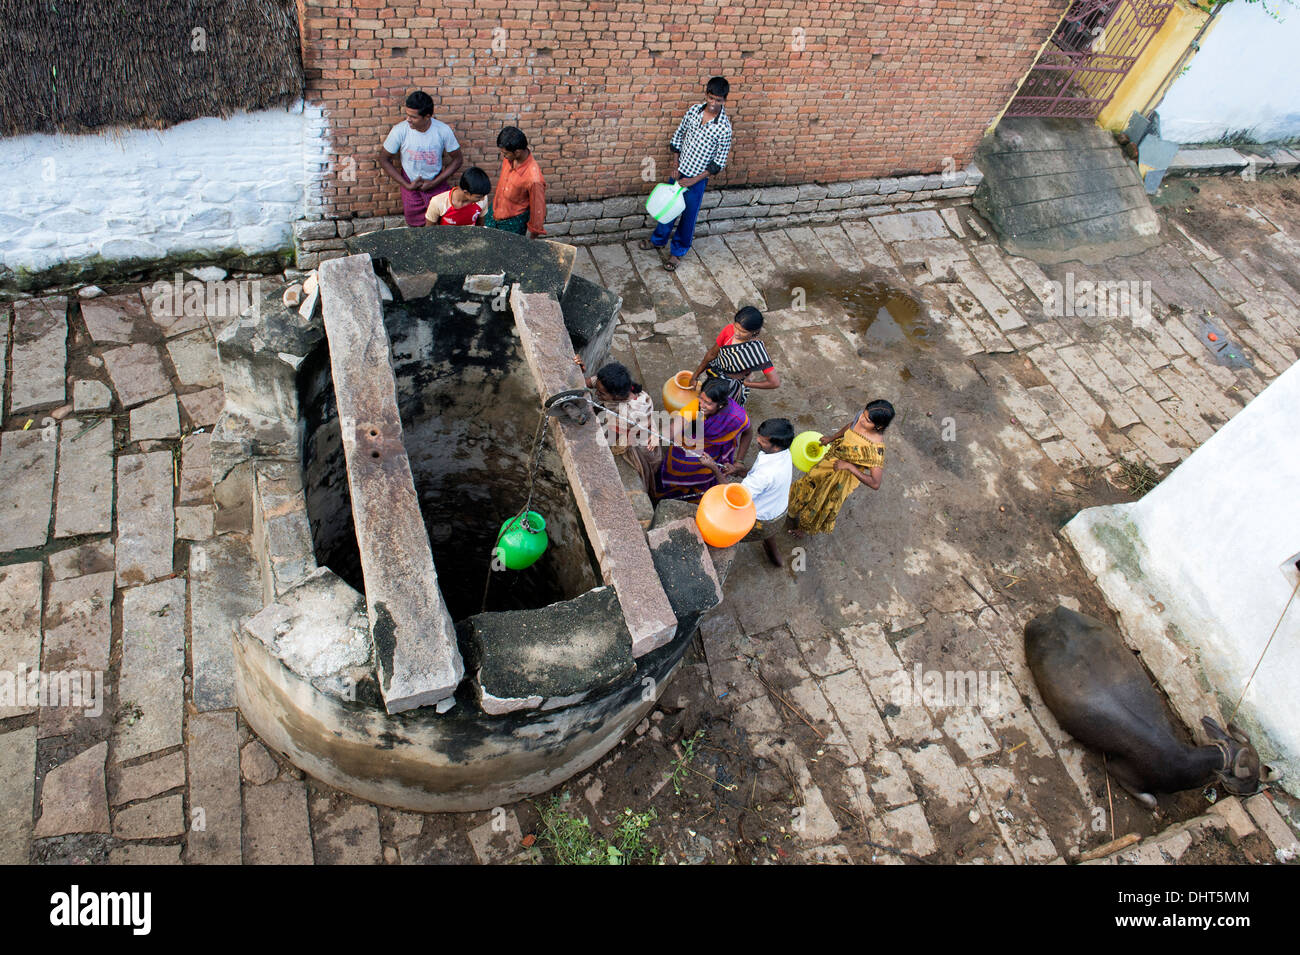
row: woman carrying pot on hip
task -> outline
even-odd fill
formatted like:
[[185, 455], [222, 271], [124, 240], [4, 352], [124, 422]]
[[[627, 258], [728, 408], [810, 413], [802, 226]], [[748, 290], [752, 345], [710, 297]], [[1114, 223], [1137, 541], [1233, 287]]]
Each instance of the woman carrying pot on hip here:
[[[780, 380], [765, 346], [760, 337], [764, 321], [762, 313], [752, 305], [738, 310], [733, 321], [723, 329], [695, 371], [693, 376], [695, 381], [720, 379], [727, 383], [730, 398], [741, 406], [745, 405], [750, 389], [770, 390], [780, 386]], [[752, 381], [748, 381], [754, 373], [762, 371], [764, 378]]]
[[877, 491], [881, 485], [885, 453], [883, 437], [895, 414], [893, 406], [886, 400], [874, 400], [851, 422], [832, 435], [822, 436], [821, 443], [829, 446], [824, 457], [791, 488], [788, 513], [792, 531], [797, 537], [805, 533], [828, 533], [833, 531], [840, 510], [852, 492], [861, 484]]

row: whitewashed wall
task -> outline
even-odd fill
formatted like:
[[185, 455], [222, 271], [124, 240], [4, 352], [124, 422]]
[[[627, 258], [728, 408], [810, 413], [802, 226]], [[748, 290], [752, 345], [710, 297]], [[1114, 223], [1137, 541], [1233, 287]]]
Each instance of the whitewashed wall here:
[[1218, 16], [1218, 22], [1202, 40], [1200, 52], [1192, 57], [1188, 71], [1174, 82], [1159, 108], [1162, 138], [1184, 143], [1215, 141], [1230, 132], [1250, 130], [1255, 141], [1264, 142], [1300, 136], [1300, 7], [1281, 0], [1268, 0], [1268, 6], [1285, 19], [1279, 23], [1262, 10], [1262, 4], [1237, 1], [1228, 4]]
[[[1159, 634], [1173, 630], [1194, 654], [1214, 690], [1231, 705], [1240, 695], [1297, 583], [1296, 569], [1279, 565], [1300, 550], [1300, 450], [1296, 440], [1300, 392], [1300, 365], [1290, 367], [1138, 503], [1082, 510], [1064, 530], [1149, 662], [1166, 658]], [[1289, 778], [1283, 783], [1292, 794], [1300, 791], [1300, 602], [1298, 597], [1282, 621], [1239, 712], [1239, 723], [1265, 732]], [[1179, 687], [1166, 687], [1177, 707], [1181, 701]], [[1153, 630], [1158, 634], [1145, 645], [1142, 634]], [[1201, 713], [1183, 713], [1194, 724]]]
[[320, 108], [299, 104], [290, 108], [238, 114], [228, 119], [202, 118], [163, 130], [119, 130], [93, 135], [29, 135], [0, 139], [0, 260], [8, 269], [38, 271], [62, 262], [98, 256], [111, 260], [161, 257], [173, 253], [237, 248], [249, 253], [272, 251], [291, 244], [291, 223], [319, 205], [319, 183], [327, 161], [327, 129]]

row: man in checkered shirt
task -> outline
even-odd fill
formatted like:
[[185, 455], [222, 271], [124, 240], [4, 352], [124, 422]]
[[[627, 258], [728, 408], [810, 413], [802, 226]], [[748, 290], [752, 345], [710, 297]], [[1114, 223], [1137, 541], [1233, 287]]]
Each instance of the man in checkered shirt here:
[[722, 77], [712, 77], [705, 86], [705, 102], [694, 105], [687, 112], [671, 140], [670, 147], [677, 156], [676, 173], [671, 181], [685, 187], [685, 209], [676, 222], [660, 223], [649, 240], [641, 240], [640, 247], [662, 249], [672, 237], [671, 257], [663, 267], [669, 271], [675, 270], [678, 261], [691, 247], [696, 221], [709, 175], [719, 173], [725, 166], [732, 143], [732, 126], [724, 108], [729, 89], [728, 81]]

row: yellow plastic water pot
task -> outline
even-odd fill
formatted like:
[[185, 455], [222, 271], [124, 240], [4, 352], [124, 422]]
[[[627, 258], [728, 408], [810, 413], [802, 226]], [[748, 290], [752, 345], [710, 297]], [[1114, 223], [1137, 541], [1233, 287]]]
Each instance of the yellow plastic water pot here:
[[806, 431], [796, 436], [791, 446], [792, 457], [795, 467], [806, 473], [821, 460], [825, 455], [829, 446], [821, 444], [821, 434], [814, 431]]

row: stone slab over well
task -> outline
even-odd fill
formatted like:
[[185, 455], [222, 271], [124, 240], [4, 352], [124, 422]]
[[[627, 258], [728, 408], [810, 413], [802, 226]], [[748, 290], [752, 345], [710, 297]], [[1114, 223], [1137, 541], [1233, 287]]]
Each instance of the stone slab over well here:
[[[637, 658], [671, 641], [677, 621], [656, 571], [642, 528], [625, 494], [619, 473], [593, 415], [583, 425], [560, 416], [550, 427], [584, 521], [587, 534], [600, 566], [603, 578], [617, 592], [632, 640], [632, 655]], [[559, 392], [583, 387], [582, 378], [572, 360], [573, 350], [558, 301], [548, 295], [524, 293], [517, 284], [512, 290], [511, 305], [525, 356], [543, 399]]]
[[652, 529], [646, 537], [660, 579], [665, 582], [668, 596], [675, 614], [680, 618], [711, 610], [723, 601], [722, 585], [707, 547], [692, 515]]
[[322, 309], [329, 347], [356, 532], [366, 590], [367, 608], [385, 704], [391, 714], [451, 698], [464, 673], [452, 619], [443, 601], [403, 439], [388, 339], [370, 256], [356, 255], [324, 262], [320, 270]]
[[[550, 241], [540, 241], [498, 232], [490, 236], [481, 230], [450, 226], [428, 226], [421, 228], [401, 228], [374, 232], [349, 238], [344, 244], [352, 253], [368, 253], [374, 260], [386, 263], [406, 299], [426, 294], [438, 275], [472, 275], [500, 273], [503, 260], [510, 263], [510, 278], [528, 292], [548, 293], [560, 298], [566, 290], [576, 253], [572, 246]], [[508, 259], [503, 259], [502, 240], [509, 241]], [[418, 277], [419, 281], [412, 285], [405, 280]], [[430, 233], [436, 234], [437, 241], [430, 241]]]
[[469, 619], [467, 631], [477, 662], [481, 704], [485, 712], [497, 714], [527, 707], [530, 700], [582, 699], [589, 693], [599, 693], [636, 671], [617, 597], [611, 588], [601, 586], [573, 599], [540, 609], [480, 614]]
[[617, 294], [579, 275], [572, 275], [561, 302], [566, 326], [575, 346], [581, 355], [586, 368], [598, 369], [605, 363], [613, 336], [618, 324], [622, 301]]

